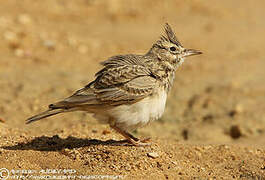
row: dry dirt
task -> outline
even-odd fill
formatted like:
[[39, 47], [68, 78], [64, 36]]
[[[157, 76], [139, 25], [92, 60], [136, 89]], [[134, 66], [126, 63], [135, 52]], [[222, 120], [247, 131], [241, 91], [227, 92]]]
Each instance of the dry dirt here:
[[[11, 175], [34, 175], [85, 175], [89, 178], [164, 179], [265, 179], [265, 41], [265, 16], [264, 11], [265, 1], [259, 0], [232, 1], [228, 0], [216, 1], [205, 0], [169, 1], [137, 0], [133, 1], [111, 0], [77, 0], [73, 1], [59, 0], [2, 0], [0, 7], [0, 90], [0, 168], [7, 168]], [[115, 146], [115, 141], [122, 140], [121, 136], [111, 130], [108, 126], [99, 124], [88, 114], [78, 112], [55, 116], [26, 126], [25, 119], [46, 109], [46, 105], [66, 97], [92, 80], [95, 72], [100, 69], [99, 62], [113, 55], [132, 53], [145, 53], [162, 33], [162, 26], [168, 21], [175, 30], [178, 37], [185, 47], [203, 50], [203, 55], [189, 58], [177, 72], [174, 86], [168, 98], [167, 107], [163, 118], [133, 133], [139, 137], [152, 137], [152, 147]], [[66, 170], [62, 172], [51, 172], [46, 169]]]

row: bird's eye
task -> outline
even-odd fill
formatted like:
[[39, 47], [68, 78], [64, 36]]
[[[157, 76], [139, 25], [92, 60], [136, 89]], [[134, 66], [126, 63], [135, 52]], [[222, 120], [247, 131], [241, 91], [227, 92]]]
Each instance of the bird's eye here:
[[176, 51], [176, 47], [173, 46], [171, 47], [170, 48], [171, 51]]

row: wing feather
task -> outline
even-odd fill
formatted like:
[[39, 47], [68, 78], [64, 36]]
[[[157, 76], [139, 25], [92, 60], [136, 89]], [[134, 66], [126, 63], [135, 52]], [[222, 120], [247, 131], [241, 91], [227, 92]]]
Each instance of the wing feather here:
[[102, 63], [104, 68], [97, 73], [96, 74], [96, 79], [83, 88], [74, 93], [73, 95], [60, 102], [50, 105], [50, 108], [56, 109], [55, 108], [83, 106], [113, 105], [118, 105], [132, 103], [140, 100], [149, 95], [153, 93], [154, 89], [158, 86], [158, 81], [153, 77], [151, 72], [141, 61], [141, 57], [137, 55], [127, 55], [119, 56], [112, 57]]

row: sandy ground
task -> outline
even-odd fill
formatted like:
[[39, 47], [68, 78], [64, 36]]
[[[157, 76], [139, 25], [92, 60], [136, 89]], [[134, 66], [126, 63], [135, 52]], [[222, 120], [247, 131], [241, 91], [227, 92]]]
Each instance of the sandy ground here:
[[[73, 179], [85, 179], [81, 175], [96, 179], [102, 178], [149, 179], [265, 179], [265, 51], [264, 31], [265, 27], [264, 1], [239, 0], [205, 1], [192, 0], [188, 1], [165, 1], [79, 0], [74, 1], [54, 0], [39, 1], [29, 0], [10, 0], [1, 2], [0, 11], [0, 89], [0, 176], [8, 175], [1, 168], [7, 168], [11, 175], [27, 176], [32, 175], [71, 175]], [[205, 54], [195, 57], [189, 58], [177, 72], [174, 87], [169, 94], [166, 111], [161, 119], [133, 133], [139, 137], [152, 137], [152, 147], [115, 146], [115, 142], [123, 138], [105, 125], [100, 124], [88, 114], [77, 112], [60, 115], [29, 125], [25, 125], [25, 119], [46, 109], [47, 105], [66, 97], [92, 80], [95, 72], [100, 69], [99, 62], [113, 55], [132, 53], [141, 54], [146, 52], [162, 33], [162, 28], [165, 22], [170, 22], [178, 37], [185, 47], [200, 49]], [[58, 170], [52, 172], [48, 169]]]

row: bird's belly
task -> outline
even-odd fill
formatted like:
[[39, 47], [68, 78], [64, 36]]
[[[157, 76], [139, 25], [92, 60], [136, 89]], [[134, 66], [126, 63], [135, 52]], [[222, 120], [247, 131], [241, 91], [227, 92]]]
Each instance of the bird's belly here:
[[133, 104], [127, 105], [122, 105], [112, 108], [114, 109], [107, 110], [105, 118], [106, 116], [111, 117], [116, 126], [124, 130], [133, 130], [139, 127], [141, 127], [147, 124], [151, 121], [155, 120], [161, 117], [164, 111], [166, 102], [167, 95], [166, 91], [162, 90], [157, 93], [151, 96], [147, 97], [140, 101]]

